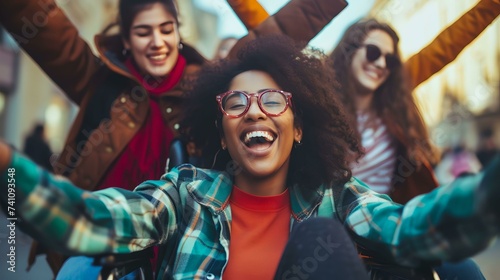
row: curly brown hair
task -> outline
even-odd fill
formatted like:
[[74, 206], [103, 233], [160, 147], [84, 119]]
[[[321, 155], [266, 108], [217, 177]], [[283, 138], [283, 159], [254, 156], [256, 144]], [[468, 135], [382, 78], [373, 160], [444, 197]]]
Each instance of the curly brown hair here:
[[[419, 162], [424, 161], [436, 164], [437, 156], [432, 145], [424, 122], [413, 97], [412, 91], [402, 63], [391, 69], [389, 77], [374, 93], [373, 104], [374, 110], [386, 125], [390, 133], [398, 140], [400, 147], [410, 156], [414, 158]], [[367, 19], [356, 23], [349, 27], [329, 57], [329, 65], [333, 66], [336, 76], [341, 84], [340, 97], [347, 111], [352, 113], [349, 117], [351, 123], [356, 126], [355, 91], [351, 68], [353, 57], [357, 49], [362, 46], [369, 31], [378, 30], [384, 31], [392, 38], [395, 55], [400, 58], [398, 46], [399, 38], [393, 28], [374, 19]]]
[[315, 188], [324, 183], [345, 183], [351, 178], [349, 163], [360, 156], [360, 147], [355, 131], [347, 121], [341, 104], [337, 99], [332, 85], [334, 77], [330, 68], [325, 66], [322, 53], [316, 50], [305, 52], [289, 38], [281, 36], [271, 36], [252, 41], [238, 53], [237, 59], [220, 61], [204, 67], [193, 89], [188, 94], [183, 127], [190, 127], [185, 133], [202, 151], [205, 162], [214, 162], [212, 169], [225, 170], [231, 162], [230, 154], [220, 148], [220, 132], [215, 124], [220, 121], [222, 116], [218, 109], [215, 96], [228, 90], [232, 79], [239, 74], [251, 70], [259, 70], [268, 73], [283, 90], [292, 93], [292, 107], [295, 123], [303, 129], [302, 145], [292, 149], [288, 179], [288, 184], [311, 188]]

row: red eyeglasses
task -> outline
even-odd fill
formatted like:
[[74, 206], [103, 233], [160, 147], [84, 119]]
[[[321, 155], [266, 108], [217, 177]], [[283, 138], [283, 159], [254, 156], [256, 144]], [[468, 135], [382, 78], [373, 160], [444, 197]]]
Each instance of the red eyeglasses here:
[[[382, 53], [381, 49], [377, 46], [372, 44], [366, 44], [366, 45], [361, 46], [366, 48], [366, 58], [369, 62], [373, 62], [377, 60], [381, 55], [382, 57]], [[391, 70], [395, 68], [400, 65], [401, 65], [401, 62], [399, 58], [394, 54], [384, 54], [386, 66], [389, 70]]]
[[284, 113], [292, 104], [291, 102], [292, 94], [284, 91], [273, 89], [267, 89], [256, 93], [249, 93], [244, 91], [234, 90], [223, 93], [216, 96], [216, 99], [219, 105], [219, 108], [223, 114], [232, 118], [237, 118], [242, 116], [249, 110], [252, 96], [256, 97], [259, 108], [268, 116], [278, 116]]

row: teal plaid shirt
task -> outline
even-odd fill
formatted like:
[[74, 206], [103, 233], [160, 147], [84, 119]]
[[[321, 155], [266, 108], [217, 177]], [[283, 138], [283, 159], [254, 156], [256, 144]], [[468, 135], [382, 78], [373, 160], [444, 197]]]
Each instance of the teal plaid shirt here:
[[[72, 255], [92, 255], [110, 253], [127, 253], [160, 244], [173, 251], [175, 258], [164, 258], [161, 262], [161, 268], [158, 279], [167, 274], [176, 279], [204, 279], [209, 273], [220, 279], [229, 257], [231, 223], [231, 209], [228, 203], [233, 183], [231, 177], [223, 172], [199, 169], [189, 165], [183, 165], [164, 175], [160, 180], [144, 182], [133, 192], [118, 188], [112, 188], [94, 192], [87, 192], [75, 187], [65, 178], [49, 174], [19, 154], [14, 153], [10, 167], [15, 169], [15, 213], [24, 220], [24, 230], [51, 248]], [[498, 193], [492, 182], [485, 182], [483, 173], [475, 176], [464, 177], [447, 186], [439, 188], [428, 194], [417, 197], [404, 206], [392, 202], [387, 196], [375, 193], [360, 181], [354, 178], [341, 187], [321, 187], [316, 190], [291, 188], [292, 225], [315, 216], [336, 217], [345, 224], [346, 228], [359, 236], [360, 240], [368, 240], [393, 257], [402, 265], [417, 266], [421, 261], [448, 260], [472, 255], [488, 246], [498, 232], [498, 218], [482, 207], [489, 193]], [[2, 202], [5, 207], [7, 200], [6, 183], [7, 171], [2, 176]], [[480, 196], [479, 190], [486, 193]]]

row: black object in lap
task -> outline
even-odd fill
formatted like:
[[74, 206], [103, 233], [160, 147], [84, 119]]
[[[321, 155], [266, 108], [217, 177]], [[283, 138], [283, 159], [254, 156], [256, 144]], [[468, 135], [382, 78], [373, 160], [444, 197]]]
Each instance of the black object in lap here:
[[348, 234], [340, 222], [334, 219], [326, 218], [313, 218], [297, 225], [292, 232], [282, 257], [275, 276], [275, 280], [288, 279], [313, 279], [317, 280], [326, 279], [361, 280], [370, 279], [362, 261], [359, 257], [354, 245]]
[[179, 138], [174, 138], [176, 139], [173, 139], [170, 145], [169, 156], [167, 164], [167, 172], [171, 170], [172, 168], [182, 164], [184, 163], [188, 163], [189, 161], [189, 157], [187, 152], [185, 143]]

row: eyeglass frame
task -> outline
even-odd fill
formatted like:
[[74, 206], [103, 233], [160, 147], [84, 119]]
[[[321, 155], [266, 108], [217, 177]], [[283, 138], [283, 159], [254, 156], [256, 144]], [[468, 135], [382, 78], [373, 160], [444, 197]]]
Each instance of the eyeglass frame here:
[[[231, 90], [217, 95], [216, 100], [219, 106], [218, 106], [221, 113], [230, 118], [238, 118], [242, 116], [247, 113], [250, 108], [252, 102], [251, 97], [255, 96], [257, 99], [257, 103], [261, 111], [268, 116], [273, 117], [279, 116], [286, 112], [289, 107], [292, 108], [292, 93], [280, 90], [274, 89], [266, 89], [262, 91], [257, 93], [250, 93], [240, 90]], [[286, 103], [284, 109], [280, 113], [274, 114], [267, 112], [263, 107], [261, 103], [262, 95], [269, 92], [277, 92], [284, 95], [286, 99]], [[233, 93], [242, 93], [247, 99], [247, 104], [244, 111], [237, 115], [232, 115], [226, 112], [223, 108], [222, 101], [224, 98]]]
[[[387, 69], [392, 70], [398, 66], [402, 65], [401, 59], [394, 53], [383, 53], [380, 47], [374, 44], [364, 44], [358, 47], [361, 48], [365, 48], [365, 56], [366, 60], [372, 63], [379, 59], [382, 56], [384, 56], [386, 67]], [[377, 49], [379, 54], [378, 55], [375, 59], [371, 60], [369, 57], [368, 52], [368, 47], [373, 47]], [[393, 66], [389, 66], [388, 62], [387, 61], [388, 56], [393, 58], [396, 63], [397, 64], [393, 64]]]

